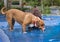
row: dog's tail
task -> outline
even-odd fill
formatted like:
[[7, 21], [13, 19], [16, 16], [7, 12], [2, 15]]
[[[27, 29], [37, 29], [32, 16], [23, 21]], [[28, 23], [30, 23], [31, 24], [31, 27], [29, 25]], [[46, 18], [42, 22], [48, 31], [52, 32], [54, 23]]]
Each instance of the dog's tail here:
[[1, 10], [2, 15], [3, 14], [6, 14], [6, 7], [3, 7]]

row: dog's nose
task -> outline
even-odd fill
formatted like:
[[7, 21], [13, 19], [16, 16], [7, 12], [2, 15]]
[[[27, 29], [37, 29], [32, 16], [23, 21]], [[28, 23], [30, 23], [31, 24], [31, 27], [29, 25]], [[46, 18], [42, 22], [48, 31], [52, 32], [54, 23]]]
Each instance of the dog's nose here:
[[43, 28], [42, 30], [44, 33], [45, 29], [45, 28]]
[[45, 28], [39, 28], [44, 32], [45, 30]]

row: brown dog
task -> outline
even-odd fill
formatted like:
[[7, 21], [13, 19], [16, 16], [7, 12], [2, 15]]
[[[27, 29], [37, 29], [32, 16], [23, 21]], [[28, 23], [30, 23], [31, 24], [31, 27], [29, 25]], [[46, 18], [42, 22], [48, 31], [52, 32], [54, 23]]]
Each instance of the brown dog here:
[[[43, 32], [44, 30], [44, 24], [43, 20], [42, 20], [39, 18], [35, 16], [31, 13], [20, 11], [22, 10], [15, 9], [11, 9], [7, 11], [3, 10], [6, 8], [4, 6], [1, 10], [2, 14], [5, 14], [6, 16], [6, 18], [10, 27], [10, 30], [13, 30], [13, 27], [16, 20], [20, 25], [21, 23], [23, 30], [22, 28], [23, 32], [26, 32], [26, 26], [30, 24], [34, 24], [32, 23], [35, 22], [36, 26], [42, 29]], [[36, 20], [37, 20], [37, 21], [36, 22]]]

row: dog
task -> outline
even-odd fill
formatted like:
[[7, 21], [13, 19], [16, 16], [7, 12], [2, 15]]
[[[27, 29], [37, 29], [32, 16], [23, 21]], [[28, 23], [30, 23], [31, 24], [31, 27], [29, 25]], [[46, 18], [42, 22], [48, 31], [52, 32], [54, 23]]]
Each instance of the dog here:
[[13, 27], [16, 20], [19, 24], [23, 25], [22, 26], [22, 31], [25, 32], [26, 32], [26, 26], [30, 24], [33, 24], [38, 27], [41, 28], [42, 31], [44, 31], [44, 21], [38, 17], [34, 16], [32, 13], [26, 12], [20, 11], [22, 10], [14, 9], [6, 10], [6, 8], [4, 7], [1, 9], [1, 13], [6, 15], [6, 18], [8, 23], [10, 27], [11, 28], [9, 28], [11, 32], [13, 29]]

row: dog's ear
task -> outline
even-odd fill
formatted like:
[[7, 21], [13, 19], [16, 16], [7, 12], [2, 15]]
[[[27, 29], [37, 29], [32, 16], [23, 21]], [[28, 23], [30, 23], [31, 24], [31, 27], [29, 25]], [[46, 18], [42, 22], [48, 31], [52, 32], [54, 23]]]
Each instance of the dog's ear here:
[[39, 24], [40, 20], [38, 18], [34, 18], [32, 21], [32, 25], [33, 24], [37, 27], [39, 27], [40, 23]]
[[32, 23], [36, 26], [34, 27], [39, 27], [40, 23], [39, 25], [39, 21], [35, 21]]
[[39, 24], [40, 21], [36, 21], [36, 26], [39, 27], [40, 26], [40, 22]]

